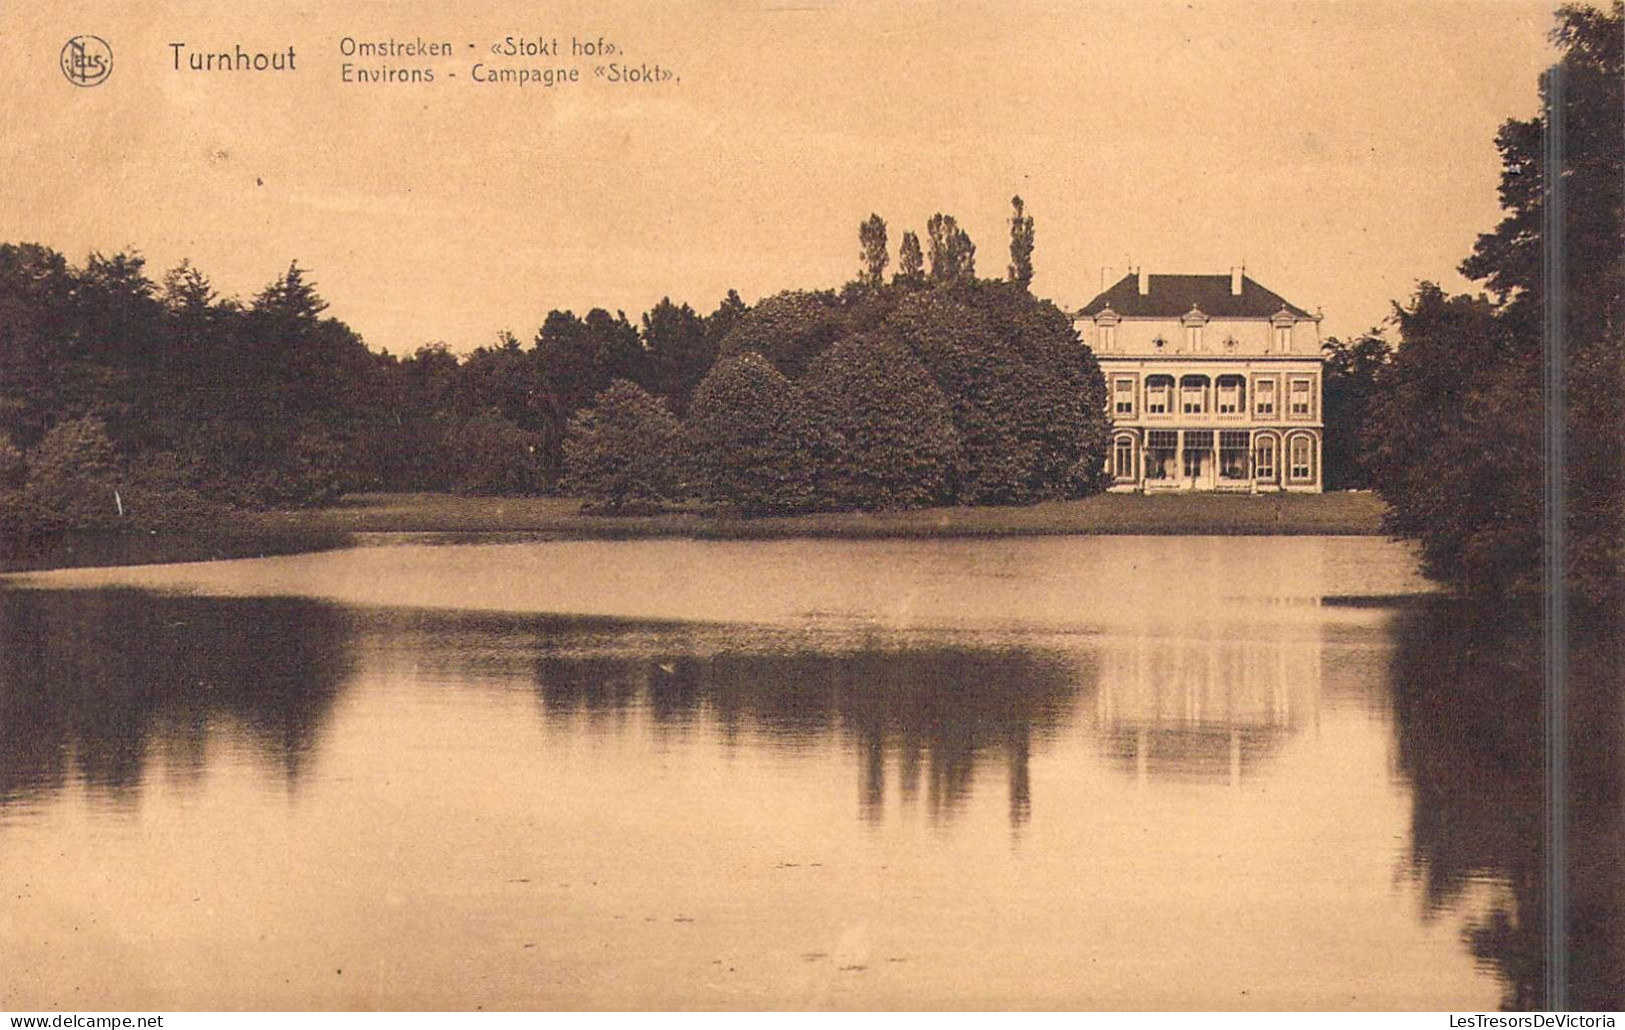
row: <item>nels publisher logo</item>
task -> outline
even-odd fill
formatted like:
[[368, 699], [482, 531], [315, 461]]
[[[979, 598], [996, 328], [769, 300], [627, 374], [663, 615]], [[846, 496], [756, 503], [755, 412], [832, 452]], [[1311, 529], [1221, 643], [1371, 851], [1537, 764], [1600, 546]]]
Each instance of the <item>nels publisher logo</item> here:
[[108, 43], [99, 37], [92, 35], [79, 35], [70, 39], [62, 49], [59, 60], [60, 68], [69, 81], [78, 87], [89, 87], [99, 85], [107, 79], [112, 69], [112, 52]]

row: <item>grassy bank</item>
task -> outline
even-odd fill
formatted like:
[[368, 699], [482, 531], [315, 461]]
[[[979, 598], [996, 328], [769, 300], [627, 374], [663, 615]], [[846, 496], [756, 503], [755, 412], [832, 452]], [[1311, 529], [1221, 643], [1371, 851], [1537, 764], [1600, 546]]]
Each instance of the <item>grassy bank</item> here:
[[717, 539], [981, 537], [1084, 534], [1203, 535], [1379, 535], [1383, 503], [1372, 494], [1334, 493], [1321, 495], [1258, 496], [1202, 494], [1158, 495], [1103, 495], [1080, 500], [1047, 502], [1025, 507], [957, 507], [883, 513], [828, 513], [788, 517], [746, 518], [692, 510], [617, 517], [582, 513], [577, 499], [466, 497], [443, 494], [360, 494], [323, 508], [236, 514], [229, 525], [188, 533], [71, 533], [25, 546], [0, 548], [0, 571], [211, 560], [304, 552], [346, 546], [356, 533], [509, 533], [553, 539], [631, 539], [665, 537]]
[[517, 532], [559, 537], [620, 539], [671, 536], [722, 539], [809, 537], [870, 538], [1088, 534], [1215, 535], [1379, 535], [1383, 503], [1369, 493], [1260, 496], [1197, 494], [1143, 496], [1110, 494], [1080, 500], [1047, 502], [1025, 507], [957, 507], [883, 513], [833, 513], [771, 518], [743, 518], [693, 511], [615, 517], [582, 513], [577, 500], [561, 498], [478, 498], [436, 494], [359, 494], [328, 508], [254, 516], [265, 529], [340, 532]]
[[75, 531], [27, 541], [0, 541], [0, 572], [63, 568], [192, 562], [310, 552], [345, 547], [353, 541], [349, 533], [310, 526], [280, 525], [264, 522], [254, 515], [244, 525], [184, 531], [147, 532]]

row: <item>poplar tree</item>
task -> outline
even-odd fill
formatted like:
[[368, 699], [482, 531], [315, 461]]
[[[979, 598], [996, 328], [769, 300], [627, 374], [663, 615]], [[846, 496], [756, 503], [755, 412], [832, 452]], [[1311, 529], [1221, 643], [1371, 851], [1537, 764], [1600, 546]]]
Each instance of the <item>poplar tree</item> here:
[[923, 280], [924, 266], [924, 257], [918, 236], [912, 230], [903, 235], [899, 253], [899, 270], [893, 281], [910, 282], [919, 282]]
[[884, 282], [884, 273], [889, 261], [887, 225], [878, 214], [873, 214], [860, 225], [859, 235], [860, 239], [862, 269], [859, 280], [865, 285], [872, 288], [879, 287]]
[[1012, 198], [1013, 213], [1011, 218], [1010, 261], [1008, 275], [1011, 282], [1024, 287], [1030, 286], [1033, 274], [1032, 257], [1034, 246], [1034, 223], [1032, 217], [1025, 214], [1024, 201], [1017, 195]]

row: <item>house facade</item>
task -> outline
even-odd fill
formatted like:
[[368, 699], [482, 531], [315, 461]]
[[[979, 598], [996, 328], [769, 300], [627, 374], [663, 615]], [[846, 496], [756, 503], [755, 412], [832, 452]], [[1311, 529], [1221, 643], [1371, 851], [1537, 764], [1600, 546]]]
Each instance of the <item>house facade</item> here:
[[1106, 381], [1109, 415], [1114, 425], [1107, 465], [1114, 491], [1320, 492], [1322, 488], [1322, 369], [1320, 320], [1234, 269], [1227, 275], [1154, 275], [1135, 269], [1097, 296], [1076, 315], [1076, 328], [1097, 357]]

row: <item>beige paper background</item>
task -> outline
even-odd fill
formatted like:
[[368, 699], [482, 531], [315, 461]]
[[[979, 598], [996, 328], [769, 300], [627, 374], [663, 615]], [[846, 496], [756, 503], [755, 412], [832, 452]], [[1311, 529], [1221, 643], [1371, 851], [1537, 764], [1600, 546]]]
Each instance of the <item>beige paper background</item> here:
[[[1009, 195], [1021, 192], [1037, 222], [1036, 292], [1074, 307], [1098, 290], [1102, 266], [1212, 273], [1244, 260], [1253, 276], [1304, 307], [1324, 307], [1328, 334], [1353, 334], [1373, 324], [1422, 277], [1464, 288], [1453, 267], [1497, 218], [1495, 130], [1505, 118], [1533, 113], [1551, 8], [1536, 3], [604, 4], [9, 4], [0, 10], [0, 90], [7, 99], [0, 163], [0, 239], [46, 242], [80, 262], [90, 250], [141, 249], [156, 275], [188, 256], [228, 294], [250, 295], [298, 259], [340, 316], [376, 347], [401, 352], [435, 339], [465, 351], [509, 328], [528, 341], [549, 308], [623, 307], [633, 318], [666, 294], [708, 311], [730, 286], [750, 300], [781, 289], [838, 286], [857, 268], [856, 224], [874, 210], [889, 219], [893, 246], [937, 209], [955, 214], [976, 240], [981, 274], [1004, 273]], [[676, 68], [681, 83], [653, 89], [592, 84], [552, 91], [470, 83], [467, 57], [505, 35], [577, 35], [614, 39], [632, 59]], [[460, 49], [433, 85], [345, 85], [338, 77], [342, 36], [450, 39]], [[201, 49], [297, 50], [296, 74], [175, 72], [170, 41]], [[56, 68], [58, 50], [75, 33], [97, 33], [115, 49], [114, 74], [98, 88], [74, 88]]]

